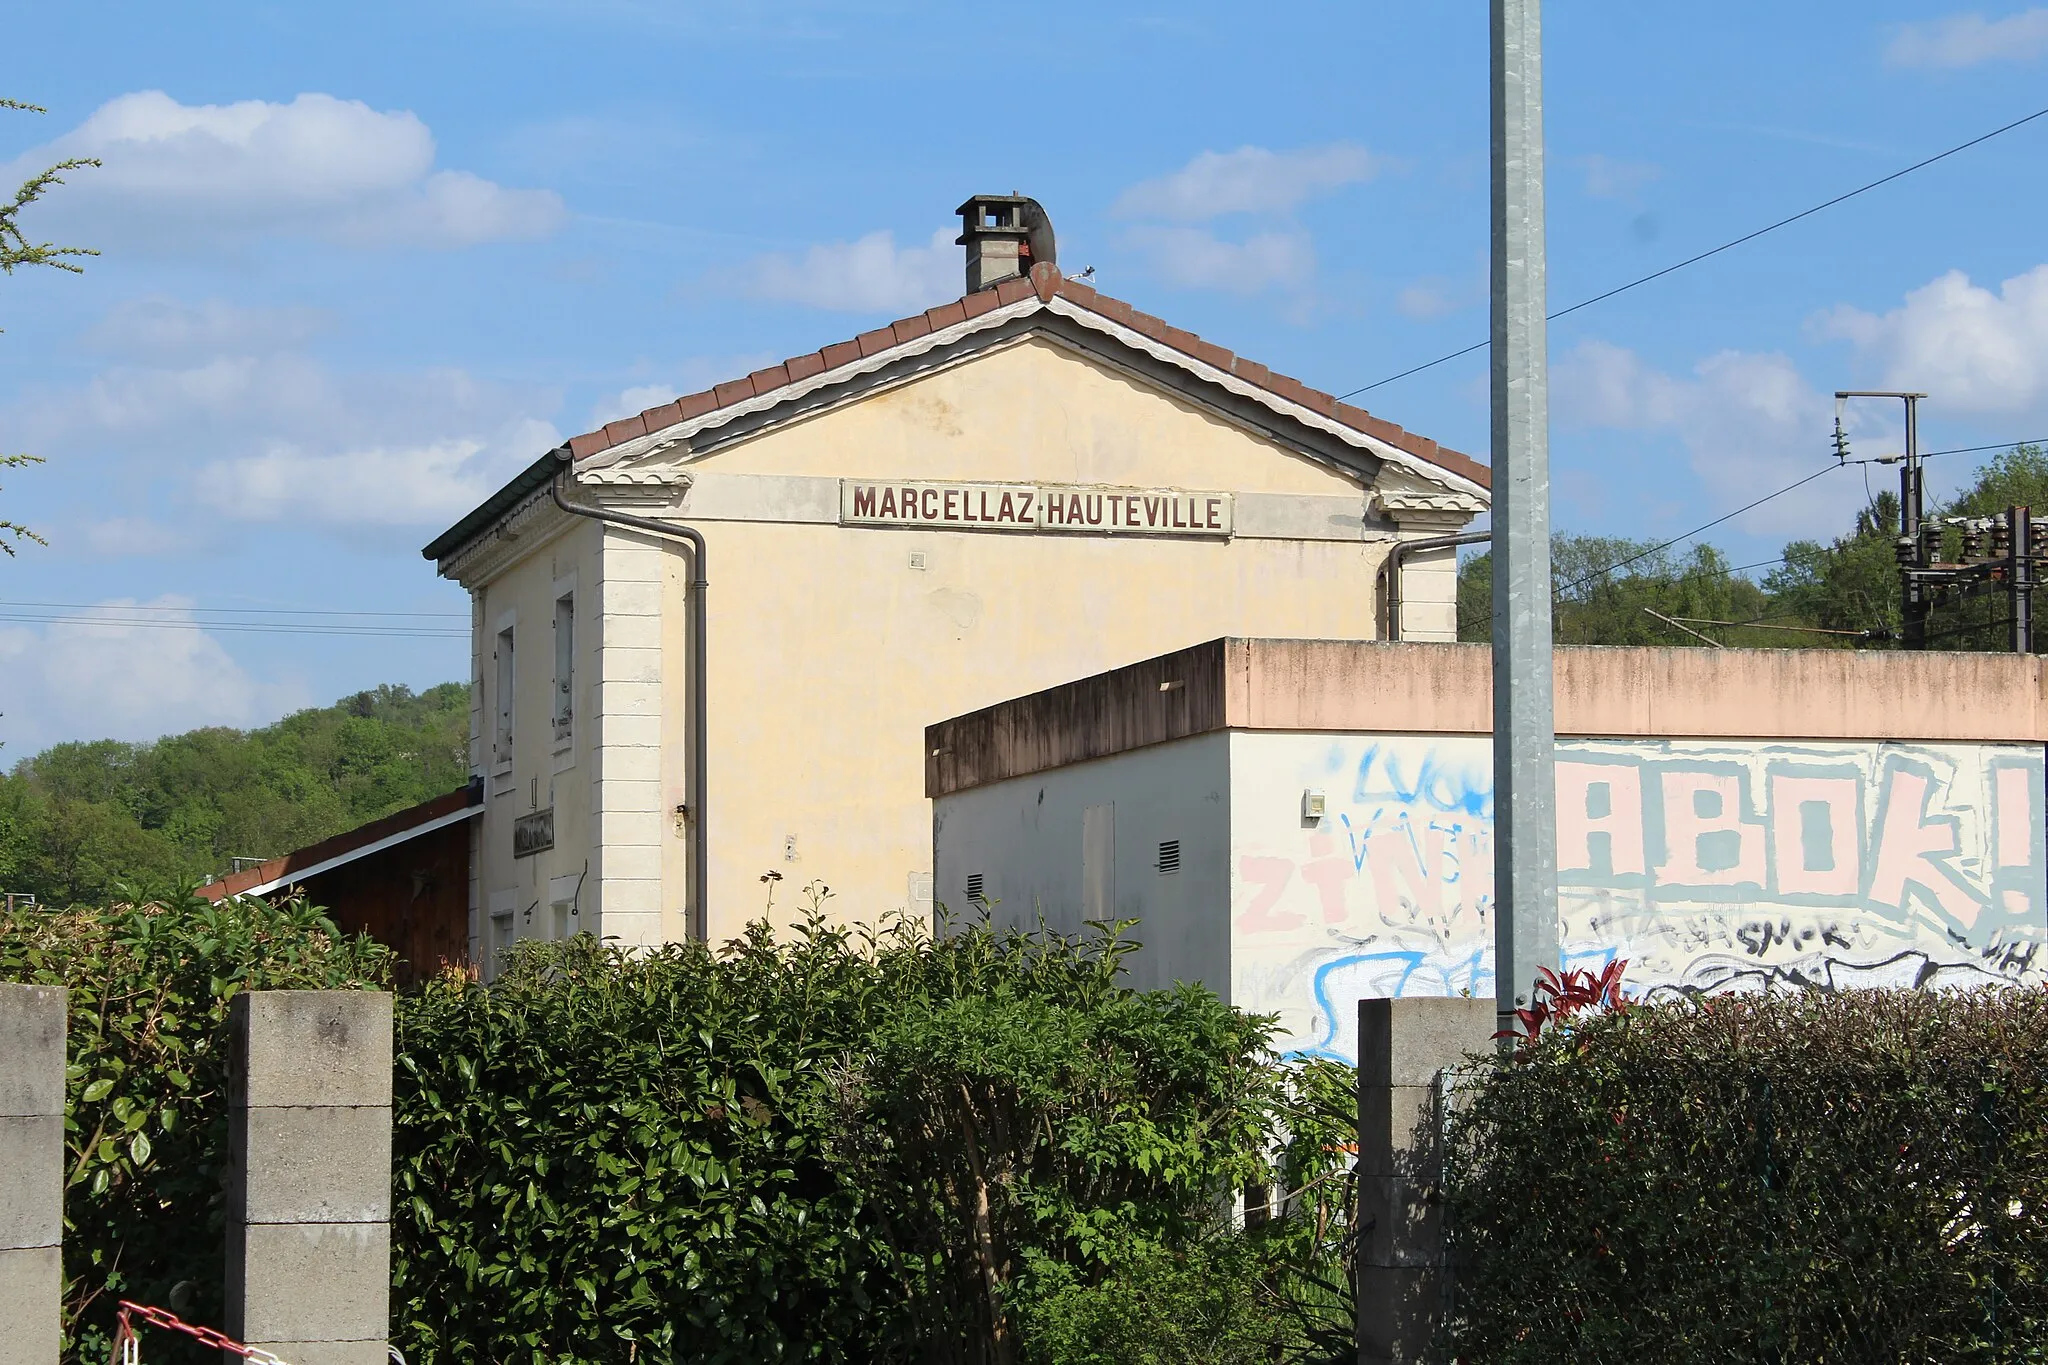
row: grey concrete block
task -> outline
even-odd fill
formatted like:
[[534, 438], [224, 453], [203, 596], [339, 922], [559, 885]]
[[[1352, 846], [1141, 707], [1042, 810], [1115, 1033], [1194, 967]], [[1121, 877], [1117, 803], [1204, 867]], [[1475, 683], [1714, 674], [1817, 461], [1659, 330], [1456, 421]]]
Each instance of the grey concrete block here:
[[0, 1059], [0, 1117], [63, 1114], [66, 1055], [66, 1014], [69, 995], [65, 988], [16, 983], [0, 983]]
[[35, 1117], [0, 1117], [0, 1250], [59, 1246], [62, 1235], [62, 1199], [64, 1179], [63, 1118], [54, 1114]]
[[1358, 1183], [1362, 1228], [1358, 1255], [1361, 1266], [1425, 1269], [1440, 1265], [1443, 1255], [1440, 1189], [1432, 1182], [1394, 1177], [1365, 1177]]
[[279, 991], [249, 993], [236, 998], [236, 1036], [245, 1075], [236, 1099], [249, 1107], [390, 1106], [392, 1094], [392, 997], [389, 993], [360, 991]]
[[[280, 1342], [248, 1342], [244, 1343], [270, 1352], [288, 1365], [389, 1365], [386, 1339], [380, 1338], [375, 1340], [352, 1341]], [[231, 1359], [224, 1365], [237, 1365]]]
[[0, 1250], [0, 1365], [58, 1365], [61, 1339], [61, 1255], [56, 1246], [33, 1249]]
[[1409, 1268], [1364, 1267], [1358, 1273], [1358, 1336], [1361, 1365], [1413, 1365], [1428, 1359], [1432, 1339], [1443, 1316], [1443, 1297], [1440, 1277], [1430, 1272]]
[[1431, 1086], [1361, 1086], [1359, 1172], [1366, 1176], [1425, 1176], [1433, 1172], [1438, 1160], [1440, 1121], [1436, 1088]]
[[237, 1112], [232, 1127], [234, 1162], [230, 1204], [248, 1223], [326, 1223], [387, 1221], [390, 1215], [392, 1133], [390, 1108], [259, 1108]]
[[1370, 998], [1359, 1000], [1359, 1062], [1361, 1086], [1428, 1086], [1438, 1071], [1461, 1063], [1469, 1053], [1492, 1053], [1491, 1035], [1496, 1031], [1495, 1002], [1489, 999], [1415, 997], [1398, 999]]
[[[231, 1225], [228, 1230], [227, 1333], [245, 1342], [358, 1342], [384, 1339], [389, 1329], [389, 1228], [383, 1223], [261, 1224]], [[303, 1365], [297, 1358], [285, 1357], [293, 1365]]]

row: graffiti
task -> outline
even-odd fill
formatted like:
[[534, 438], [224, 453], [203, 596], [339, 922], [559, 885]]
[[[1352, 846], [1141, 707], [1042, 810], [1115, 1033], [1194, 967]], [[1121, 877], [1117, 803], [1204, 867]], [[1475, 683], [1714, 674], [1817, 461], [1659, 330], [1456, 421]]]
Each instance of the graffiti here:
[[[2048, 849], [2044, 849], [2043, 757], [2039, 748], [2018, 745], [1780, 744], [1560, 741], [1557, 774], [1561, 954], [1569, 966], [1628, 958], [1630, 989], [1644, 995], [1782, 987], [1882, 985], [1943, 987], [2002, 981], [2048, 982]], [[1368, 995], [1493, 994], [1493, 812], [1490, 745], [1482, 738], [1359, 737], [1265, 736], [1234, 786], [1233, 997], [1248, 1008], [1278, 1012], [1290, 1047], [1351, 1057], [1356, 998]], [[1301, 788], [1327, 792], [1326, 818], [1304, 824], [1295, 813]]]

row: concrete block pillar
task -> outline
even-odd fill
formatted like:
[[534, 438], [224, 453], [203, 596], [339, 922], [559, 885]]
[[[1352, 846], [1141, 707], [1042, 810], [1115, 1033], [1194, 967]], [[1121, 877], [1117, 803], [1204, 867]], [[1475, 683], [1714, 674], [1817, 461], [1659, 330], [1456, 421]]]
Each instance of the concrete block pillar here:
[[392, 1059], [392, 996], [361, 991], [282, 991], [248, 993], [235, 999], [236, 1089], [231, 1121], [232, 1160], [227, 1227], [226, 1332], [295, 1365], [385, 1365], [389, 1322]]
[[0, 983], [0, 1365], [58, 1365], [61, 1335], [61, 1250], [64, 1156], [67, 991], [62, 987]]
[[1424, 1360], [1443, 1311], [1446, 1291], [1440, 1196], [1442, 1169], [1439, 1073], [1464, 1061], [1467, 1053], [1488, 1053], [1495, 1028], [1495, 1001], [1484, 999], [1444, 998], [1364, 999], [1359, 1002], [1359, 1181], [1362, 1229], [1358, 1257], [1358, 1335], [1361, 1365], [1403, 1365]]

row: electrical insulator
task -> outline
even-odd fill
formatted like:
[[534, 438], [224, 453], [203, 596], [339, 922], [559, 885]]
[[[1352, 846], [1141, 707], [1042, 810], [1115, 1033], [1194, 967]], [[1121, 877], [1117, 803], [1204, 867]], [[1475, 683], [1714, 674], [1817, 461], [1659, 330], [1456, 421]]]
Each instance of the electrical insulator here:
[[1940, 563], [1943, 538], [1943, 528], [1939, 522], [1930, 518], [1923, 521], [1919, 529], [1921, 549], [1921, 563], [1926, 564]]
[[1961, 559], [1967, 563], [1979, 562], [1984, 557], [1985, 523], [1977, 518], [1963, 521], [1961, 548]]
[[1913, 567], [1916, 557], [1916, 544], [1912, 538], [1902, 536], [1895, 541], [1895, 557], [1898, 564], [1902, 567]]
[[2041, 557], [2048, 554], [2048, 521], [2033, 521], [2029, 528], [2030, 549], [2029, 554], [2035, 557]]
[[2006, 516], [2001, 515], [1991, 520], [1990, 552], [1993, 559], [2002, 560], [2010, 557], [2012, 550], [2012, 528]]

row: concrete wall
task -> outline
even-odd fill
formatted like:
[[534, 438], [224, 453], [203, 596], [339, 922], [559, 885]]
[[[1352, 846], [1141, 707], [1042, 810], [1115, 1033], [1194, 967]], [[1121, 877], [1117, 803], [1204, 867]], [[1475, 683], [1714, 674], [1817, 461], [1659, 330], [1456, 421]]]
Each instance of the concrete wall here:
[[[1565, 739], [1558, 746], [1559, 850], [1563, 954], [1570, 966], [1627, 959], [1629, 985], [1650, 994], [1791, 984], [1966, 985], [1993, 981], [2048, 982], [2048, 856], [2044, 856], [2043, 748], [2036, 744]], [[1492, 995], [1493, 831], [1490, 741], [1470, 736], [1242, 733], [1231, 735], [1233, 999], [1248, 1008], [1278, 1011], [1293, 1047], [1350, 1058], [1352, 1002], [1363, 996]], [[1323, 791], [1328, 815], [1311, 826], [1298, 816], [1303, 790]]]
[[[485, 782], [486, 811], [477, 831], [477, 961], [490, 973], [497, 951], [509, 941], [597, 927], [584, 921], [595, 901], [595, 879], [583, 881], [580, 899], [575, 888], [591, 855], [596, 827], [593, 796], [601, 771], [594, 754], [602, 733], [599, 641], [606, 591], [600, 527], [563, 518], [547, 535], [528, 530], [535, 542], [522, 557], [473, 593], [479, 645], [473, 652], [475, 705], [472, 763]], [[574, 591], [576, 602], [575, 722], [571, 742], [558, 745], [553, 734], [554, 606], [558, 593]], [[515, 631], [514, 741], [510, 755], [497, 752], [498, 682], [495, 653], [499, 632], [510, 624]], [[555, 811], [555, 847], [532, 857], [514, 859], [512, 841], [515, 818], [547, 807]]]
[[64, 1153], [67, 993], [64, 988], [0, 982], [0, 1122], [0, 1365], [57, 1365], [60, 1356]]
[[[1132, 960], [1132, 983], [1148, 989], [1193, 980], [1227, 995], [1230, 981], [1227, 736], [1214, 734], [1148, 748], [1115, 760], [1079, 765], [1017, 781], [979, 788], [940, 803], [933, 821], [938, 898], [959, 921], [974, 913], [966, 894], [969, 875], [980, 873], [995, 924], [1033, 929], [1040, 923], [1063, 934], [1081, 934], [1086, 919], [1138, 918], [1143, 925], [1131, 935], [1145, 946]], [[1159, 844], [1179, 840], [1180, 871], [1163, 875], [1158, 868]], [[1094, 859], [1108, 844], [1112, 874], [1105, 878]]]
[[389, 1326], [392, 1060], [392, 996], [362, 991], [247, 992], [233, 1001], [238, 1070], [231, 1113], [224, 1329], [229, 1336], [296, 1365], [384, 1365]]

